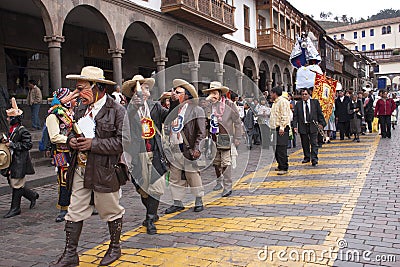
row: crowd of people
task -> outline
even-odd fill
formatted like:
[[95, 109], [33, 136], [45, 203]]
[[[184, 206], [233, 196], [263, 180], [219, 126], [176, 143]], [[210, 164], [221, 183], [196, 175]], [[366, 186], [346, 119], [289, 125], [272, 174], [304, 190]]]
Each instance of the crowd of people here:
[[[156, 225], [160, 200], [164, 193], [166, 184], [170, 186], [173, 203], [164, 212], [168, 214], [184, 210], [185, 189], [189, 187], [194, 198], [193, 212], [204, 211], [203, 198], [204, 194], [199, 159], [211, 150], [211, 143], [216, 144], [212, 156], [216, 184], [213, 191], [221, 191], [221, 197], [229, 197], [232, 193], [232, 170], [235, 164], [236, 149], [240, 144], [244, 134], [248, 150], [260, 144], [262, 149], [273, 149], [278, 166], [275, 170], [279, 176], [288, 174], [289, 166], [287, 148], [296, 147], [296, 135], [299, 134], [304, 156], [302, 163], [310, 163], [314, 167], [318, 165], [318, 150], [324, 142], [334, 141], [338, 130], [341, 141], [354, 135], [353, 141], [360, 142], [360, 135], [373, 131], [374, 119], [378, 117], [382, 138], [391, 138], [391, 128], [395, 129], [399, 101], [394, 93], [390, 98], [384, 89], [375, 97], [371, 89], [357, 92], [338, 90], [334, 108], [327, 122], [318, 100], [312, 98], [312, 91], [305, 89], [299, 90], [301, 99], [295, 101], [290, 93], [284, 92], [281, 87], [273, 87], [269, 95], [267, 91], [259, 98], [243, 98], [233, 93], [219, 81], [212, 81], [202, 93], [207, 97], [200, 100], [198, 91], [191, 83], [179, 78], [173, 80], [173, 89], [163, 93], [158, 100], [152, 100], [151, 93], [156, 79], [136, 75], [122, 84], [122, 88], [112, 81], [105, 79], [103, 70], [96, 67], [83, 67], [80, 74], [67, 75], [67, 79], [76, 81], [75, 89], [60, 88], [54, 92], [45, 122], [49, 143], [46, 147], [57, 169], [58, 193], [57, 207], [60, 211], [55, 222], [65, 221], [66, 242], [63, 255], [50, 266], [79, 266], [77, 248], [84, 222], [95, 212], [108, 224], [110, 236], [109, 248], [99, 264], [103, 266], [111, 264], [121, 256], [120, 238], [125, 210], [120, 204], [122, 194], [121, 187], [129, 180], [134, 184], [146, 211], [143, 225], [150, 236], [157, 233]], [[21, 197], [26, 197], [30, 202], [30, 208], [34, 207], [39, 194], [25, 187], [25, 175], [34, 173], [28, 152], [32, 147], [31, 134], [22, 124], [22, 113], [13, 97], [6, 115], [9, 127], [8, 134], [3, 136], [0, 150], [8, 155], [9, 160], [0, 162], [1, 175], [6, 176], [13, 191], [10, 210], [4, 217], [9, 218], [20, 214]], [[41, 128], [36, 112], [40, 97], [35, 82], [30, 80], [29, 104], [35, 117], [32, 121], [34, 128]], [[108, 86], [114, 86], [115, 92], [111, 94], [106, 93]]]

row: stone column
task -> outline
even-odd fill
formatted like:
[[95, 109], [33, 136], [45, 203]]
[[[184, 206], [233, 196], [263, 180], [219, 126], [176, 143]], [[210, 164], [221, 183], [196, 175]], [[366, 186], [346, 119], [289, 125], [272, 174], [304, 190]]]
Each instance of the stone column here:
[[[51, 89], [50, 91], [54, 91], [62, 87], [61, 61], [61, 43], [65, 41], [64, 36], [56, 35], [49, 36], [44, 36], [44, 41], [48, 44], [49, 54], [49, 63], [50, 83]], [[49, 92], [48, 88], [43, 88], [43, 95], [49, 95]]]
[[223, 81], [224, 79], [224, 75], [223, 77], [225, 70], [226, 69], [221, 68], [217, 68], [213, 71], [215, 71], [217, 79], [217, 81], [221, 82], [223, 85], [224, 81]]
[[198, 75], [198, 71], [200, 67], [200, 64], [196, 63], [190, 63], [188, 66], [190, 70], [191, 74], [191, 80], [196, 89], [198, 90], [198, 82], [199, 80]]
[[237, 91], [239, 95], [243, 97], [243, 78], [244, 74], [242, 73], [238, 73], [236, 74], [237, 80]]
[[257, 98], [259, 98], [259, 90], [260, 92], [258, 84], [259, 82], [259, 77], [257, 76], [255, 77], [253, 77], [253, 83], [254, 81], [253, 88], [254, 96]]
[[165, 69], [166, 63], [168, 60], [168, 58], [164, 57], [154, 57], [153, 60], [156, 63], [157, 67], [157, 75], [156, 79], [157, 85], [157, 92], [155, 92], [154, 97], [158, 97], [161, 96], [162, 93], [169, 90], [171, 88], [166, 88], [165, 81]]
[[120, 48], [115, 48], [111, 49], [108, 49], [108, 53], [111, 54], [113, 62], [113, 81], [117, 83], [117, 85], [121, 86], [122, 84], [122, 56], [125, 52], [124, 49]]

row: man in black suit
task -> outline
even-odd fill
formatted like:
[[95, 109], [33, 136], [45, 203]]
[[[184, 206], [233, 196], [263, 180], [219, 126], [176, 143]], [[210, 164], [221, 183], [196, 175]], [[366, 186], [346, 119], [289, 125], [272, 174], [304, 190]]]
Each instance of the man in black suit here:
[[335, 114], [336, 120], [338, 124], [337, 127], [340, 131], [340, 140], [344, 140], [344, 139], [345, 134], [349, 139], [350, 137], [350, 116], [348, 113], [347, 109], [348, 105], [351, 101], [349, 97], [344, 94], [343, 90], [340, 90], [337, 98], [335, 101]]
[[[326, 123], [321, 108], [319, 101], [316, 99], [311, 99], [308, 89], [302, 89], [301, 94], [303, 100], [297, 102], [294, 110], [293, 119], [294, 129], [296, 133], [299, 132], [304, 156], [302, 163], [309, 163], [311, 158], [312, 166], [316, 166], [318, 163], [318, 143], [317, 145], [318, 127], [322, 130]], [[310, 149], [310, 144], [311, 146], [311, 152]]]

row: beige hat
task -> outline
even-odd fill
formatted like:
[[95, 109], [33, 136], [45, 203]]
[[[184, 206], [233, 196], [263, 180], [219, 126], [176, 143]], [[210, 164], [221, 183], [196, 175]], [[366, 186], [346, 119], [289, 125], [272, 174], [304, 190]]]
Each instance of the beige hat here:
[[288, 100], [289, 99], [289, 95], [288, 92], [284, 91], [283, 93], [282, 91], [282, 97], [283, 97]]
[[141, 75], [135, 75], [132, 79], [124, 82], [122, 86], [122, 94], [129, 98], [132, 98], [134, 90], [135, 90], [138, 81], [141, 84], [148, 84], [150, 88], [150, 90], [154, 87], [155, 81], [155, 79], [153, 78], [145, 78]]
[[82, 74], [71, 74], [66, 76], [67, 79], [76, 80], [82, 80], [96, 82], [113, 85], [117, 84], [116, 83], [112, 81], [108, 80], [105, 79], [103, 70], [97, 67], [90, 66], [86, 66], [82, 68], [81, 73]]
[[186, 89], [190, 92], [193, 97], [194, 98], [198, 98], [198, 94], [196, 89], [193, 85], [186, 81], [182, 79], [174, 79], [173, 82], [173, 88], [182, 87]]
[[222, 83], [218, 81], [212, 81], [210, 84], [210, 88], [203, 90], [202, 92], [206, 94], [212, 91], [217, 90], [221, 90], [222, 94], [227, 94], [225, 93], [229, 92], [229, 88], [224, 86], [222, 86]]
[[0, 143], [0, 170], [5, 169], [9, 167], [11, 162], [11, 154], [9, 149], [4, 143]]
[[16, 101], [17, 100], [13, 97], [11, 100], [11, 104], [12, 106], [11, 108], [6, 110], [6, 113], [8, 117], [10, 117], [19, 116], [23, 114], [23, 112], [22, 110], [18, 108]]

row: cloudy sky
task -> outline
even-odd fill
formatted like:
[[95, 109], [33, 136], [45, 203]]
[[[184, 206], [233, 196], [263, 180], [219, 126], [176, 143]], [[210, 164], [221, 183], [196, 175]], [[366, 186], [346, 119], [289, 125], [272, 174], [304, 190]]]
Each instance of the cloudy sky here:
[[400, 0], [378, 0], [380, 1], [372, 0], [318, 0], [314, 1], [306, 0], [288, 0], [295, 8], [304, 13], [310, 15], [314, 15], [314, 19], [320, 19], [320, 14], [322, 11], [326, 13], [330, 11], [334, 14], [332, 17], [338, 16], [339, 18], [343, 15], [347, 15], [348, 18], [352, 17], [359, 20], [362, 16], [365, 20], [369, 16], [373, 15], [384, 9], [389, 9], [391, 8], [396, 10], [400, 9]]

